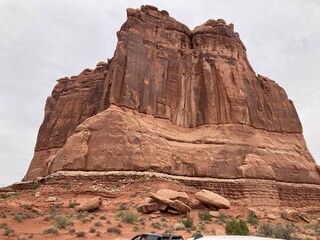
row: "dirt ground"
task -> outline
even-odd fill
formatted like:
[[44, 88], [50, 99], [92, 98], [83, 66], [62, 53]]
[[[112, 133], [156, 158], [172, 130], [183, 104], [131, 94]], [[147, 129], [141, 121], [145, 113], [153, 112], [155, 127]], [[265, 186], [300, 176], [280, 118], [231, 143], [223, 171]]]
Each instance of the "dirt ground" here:
[[[175, 234], [181, 234], [186, 240], [198, 231], [205, 235], [225, 235], [226, 222], [231, 219], [242, 219], [247, 222], [251, 235], [256, 235], [259, 228], [264, 223], [274, 226], [279, 223], [286, 227], [287, 221], [280, 217], [281, 208], [258, 207], [257, 209], [265, 213], [271, 213], [275, 216], [274, 220], [263, 218], [254, 223], [249, 223], [247, 206], [243, 206], [240, 202], [231, 201], [231, 209], [225, 210], [220, 210], [218, 217], [206, 221], [199, 219], [199, 214], [211, 210], [200, 204], [193, 196], [199, 189], [184, 186], [176, 182], [165, 182], [160, 180], [142, 179], [138, 181], [109, 182], [97, 180], [81, 179], [52, 179], [42, 184], [34, 183], [20, 190], [7, 188], [0, 190], [0, 239], [16, 239], [20, 240], [31, 239], [44, 239], [48, 240], [55, 239], [104, 239], [129, 240], [137, 234], [145, 232], [171, 232]], [[186, 191], [191, 199], [188, 204], [192, 209], [188, 218], [185, 214], [175, 215], [157, 212], [149, 214], [141, 214], [135, 211], [138, 204], [143, 203], [149, 192], [155, 192], [163, 187], [178, 191]], [[306, 212], [313, 221], [308, 222], [301, 220], [291, 225], [294, 232], [290, 235], [303, 239], [320, 239], [320, 226], [316, 219], [320, 219], [320, 209], [310, 207], [297, 210]], [[102, 196], [103, 204], [101, 208], [92, 212], [76, 212], [75, 206], [95, 196]], [[193, 226], [188, 226], [183, 230], [174, 230], [181, 228], [180, 222], [193, 219]], [[122, 219], [120, 213], [125, 211], [131, 213], [132, 217], [129, 223]]]

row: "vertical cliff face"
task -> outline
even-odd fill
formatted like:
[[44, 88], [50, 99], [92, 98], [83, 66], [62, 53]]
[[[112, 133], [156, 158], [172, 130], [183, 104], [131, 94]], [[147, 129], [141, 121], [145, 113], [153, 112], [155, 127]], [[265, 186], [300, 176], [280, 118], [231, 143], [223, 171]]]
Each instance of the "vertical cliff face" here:
[[25, 179], [32, 179], [60, 170], [106, 171], [111, 170], [151, 170], [179, 175], [216, 177], [221, 178], [258, 178], [294, 182], [320, 182], [319, 171], [304, 142], [301, 124], [293, 104], [279, 85], [268, 78], [255, 74], [246, 56], [246, 48], [233, 28], [233, 24], [228, 25], [222, 20], [210, 20], [191, 31], [183, 24], [170, 17], [168, 13], [151, 6], [143, 6], [139, 9], [127, 9], [128, 18], [118, 33], [118, 42], [113, 58], [107, 63], [99, 63], [95, 70], [85, 70], [78, 76], [60, 79], [47, 101], [44, 121], [40, 128], [34, 156]]

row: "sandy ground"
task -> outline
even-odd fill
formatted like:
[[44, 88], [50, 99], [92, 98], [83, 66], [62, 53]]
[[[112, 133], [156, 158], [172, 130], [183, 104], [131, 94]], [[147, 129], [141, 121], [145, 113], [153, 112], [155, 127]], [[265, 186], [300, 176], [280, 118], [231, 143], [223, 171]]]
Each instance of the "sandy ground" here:
[[[26, 189], [8, 193], [9, 189], [1, 189], [0, 194], [0, 239], [16, 239], [20, 240], [29, 239], [73, 239], [77, 238], [84, 239], [102, 239], [129, 240], [139, 233], [146, 232], [172, 232], [176, 234], [180, 234], [186, 239], [192, 236], [197, 230], [206, 235], [225, 235], [225, 220], [233, 218], [242, 219], [247, 221], [248, 208], [239, 202], [231, 202], [231, 210], [221, 210], [220, 218], [214, 218], [210, 221], [203, 221], [199, 219], [199, 212], [210, 211], [194, 198], [194, 194], [198, 189], [183, 186], [176, 182], [166, 182], [158, 180], [143, 179], [137, 182], [128, 181], [116, 183], [107, 182], [98, 180], [80, 179], [69, 180], [65, 179], [52, 179], [43, 184], [34, 184]], [[176, 224], [186, 219], [186, 214], [175, 215], [157, 212], [149, 214], [141, 214], [136, 212], [136, 206], [144, 201], [149, 192], [155, 192], [162, 188], [168, 188], [174, 190], [187, 192], [190, 198], [189, 205], [192, 209], [190, 217], [194, 222], [194, 227], [183, 230], [174, 230]], [[301, 220], [295, 223], [295, 229], [296, 233], [292, 235], [305, 239], [320, 239], [320, 225], [315, 220], [310, 223]], [[266, 223], [273, 225], [279, 223], [284, 226], [287, 222], [279, 215], [281, 208], [258, 207], [262, 212], [275, 214], [276, 220], [264, 219], [259, 219], [259, 225], [248, 224], [251, 235], [255, 235], [260, 225]], [[95, 196], [102, 196], [103, 204], [101, 208], [91, 213], [78, 213], [74, 207], [80, 203]], [[117, 217], [124, 208], [138, 217], [134, 223], [126, 223]], [[303, 209], [313, 219], [318, 219], [320, 215], [319, 209]], [[51, 233], [48, 229], [57, 226], [57, 218], [59, 217], [67, 222], [61, 224], [66, 228], [56, 228], [57, 233]], [[79, 236], [84, 231], [84, 237]], [[221, 216], [225, 215], [226, 219]]]

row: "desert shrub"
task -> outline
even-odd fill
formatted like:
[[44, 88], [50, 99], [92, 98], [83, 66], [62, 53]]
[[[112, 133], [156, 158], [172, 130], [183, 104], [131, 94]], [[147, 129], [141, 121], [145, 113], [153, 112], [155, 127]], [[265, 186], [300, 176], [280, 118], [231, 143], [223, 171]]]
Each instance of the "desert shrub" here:
[[242, 220], [241, 219], [238, 221], [234, 219], [228, 221], [225, 228], [225, 231], [227, 235], [245, 235], [245, 236], [249, 235], [249, 230], [246, 223]]
[[274, 235], [273, 231], [273, 226], [271, 224], [267, 223], [260, 225], [257, 232], [257, 236], [264, 237], [273, 237]]
[[251, 211], [248, 213], [247, 220], [247, 222], [252, 225], [258, 225], [259, 221]]
[[91, 233], [95, 233], [96, 231], [97, 230], [93, 227], [91, 227], [89, 231]]
[[6, 236], [8, 236], [15, 235], [15, 231], [8, 226], [5, 226], [4, 229], [3, 235]]
[[61, 204], [55, 204], [55, 205], [50, 207], [50, 214], [53, 216], [57, 215], [57, 208], [58, 210], [61, 206]]
[[74, 208], [76, 205], [76, 200], [69, 200], [69, 208]]
[[220, 212], [217, 218], [216, 222], [221, 225], [227, 222], [228, 217], [223, 213]]
[[204, 212], [199, 212], [198, 215], [199, 219], [203, 221], [211, 221], [212, 219], [212, 217], [208, 211], [202, 211]]
[[185, 230], [185, 225], [183, 223], [179, 222], [175, 224], [173, 228], [175, 230]]
[[72, 234], [76, 232], [76, 229], [75, 228], [71, 228], [67, 231], [71, 234]]
[[206, 227], [204, 223], [200, 223], [197, 228], [198, 231], [203, 232], [206, 228]]
[[132, 198], [133, 198], [137, 197], [137, 193], [134, 193], [129, 196]]
[[19, 222], [21, 222], [25, 219], [33, 218], [34, 216], [33, 214], [27, 213], [18, 213], [14, 215], [13, 219]]
[[121, 211], [117, 213], [116, 218], [125, 223], [129, 223], [131, 224], [138, 221], [138, 216], [136, 214], [129, 210], [123, 210], [125, 211]]
[[107, 219], [106, 216], [100, 216], [99, 219], [102, 220], [106, 220]]
[[97, 227], [101, 227], [102, 225], [101, 221], [98, 221], [94, 223], [94, 226]]
[[118, 207], [117, 210], [119, 211], [128, 210], [128, 208], [125, 203], [121, 203]]
[[65, 229], [69, 226], [72, 225], [72, 216], [68, 215], [59, 215], [54, 218], [54, 226], [59, 229]]
[[290, 222], [288, 222], [284, 227], [280, 224], [278, 223], [273, 226], [267, 223], [259, 226], [257, 233], [258, 236], [264, 237], [279, 238], [291, 240], [296, 239], [292, 236], [291, 236], [295, 231], [296, 230], [294, 224]]
[[170, 234], [174, 231], [173, 227], [169, 227], [171, 226], [167, 227], [166, 227], [164, 231], [164, 233]]
[[187, 218], [182, 220], [182, 222], [186, 228], [193, 228], [194, 224], [194, 222], [193, 218], [190, 217], [190, 214], [187, 214]]
[[141, 225], [145, 225], [145, 219], [143, 217], [141, 220], [140, 218], [140, 223]]
[[136, 225], [136, 226], [133, 227], [132, 231], [137, 232], [141, 230], [141, 227], [140, 227]]
[[83, 231], [78, 231], [80, 232], [76, 232], [76, 236], [79, 237], [84, 237], [85, 236], [85, 232]]
[[0, 217], [2, 218], [6, 218], [6, 214], [4, 212], [0, 211]]
[[9, 225], [6, 223], [1, 223], [0, 225], [0, 229], [3, 228], [7, 227]]
[[42, 233], [43, 234], [57, 234], [58, 233], [58, 229], [55, 227], [51, 227], [44, 229]]
[[82, 219], [87, 217], [89, 213], [87, 211], [83, 211], [81, 212], [77, 215], [77, 219], [81, 220]]
[[38, 189], [41, 185], [39, 182], [31, 182], [33, 183], [29, 184], [28, 189], [34, 190]]
[[161, 224], [157, 222], [154, 222], [150, 225], [154, 228], [157, 229], [161, 229]]
[[122, 230], [120, 228], [114, 227], [109, 227], [111, 228], [107, 228], [107, 232], [109, 233], [113, 233], [120, 234], [122, 233]]
[[72, 188], [70, 184], [64, 184], [63, 183], [62, 188], [66, 190], [71, 190], [71, 188]]

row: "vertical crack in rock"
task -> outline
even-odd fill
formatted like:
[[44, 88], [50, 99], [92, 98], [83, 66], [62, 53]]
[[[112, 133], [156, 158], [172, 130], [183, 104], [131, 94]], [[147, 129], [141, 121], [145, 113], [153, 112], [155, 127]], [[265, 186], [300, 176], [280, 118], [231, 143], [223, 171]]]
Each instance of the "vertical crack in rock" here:
[[302, 127], [292, 101], [289, 100], [284, 90], [275, 82], [254, 72], [247, 58], [246, 49], [239, 36], [234, 30], [233, 24], [226, 24], [223, 19], [209, 20], [191, 31], [188, 27], [172, 18], [168, 13], [151, 6], [143, 6], [139, 9], [127, 9], [128, 18], [117, 33], [118, 41], [114, 55], [107, 63], [101, 61], [94, 70], [86, 69], [77, 76], [60, 79], [47, 100], [44, 119], [39, 131], [34, 157], [27, 172], [26, 179], [33, 179], [61, 170], [77, 170], [96, 171], [125, 170], [145, 171], [150, 170], [176, 175], [224, 178], [261, 178], [287, 182], [320, 183], [319, 169], [307, 148], [302, 133]]

